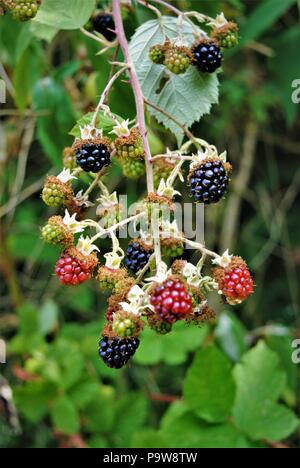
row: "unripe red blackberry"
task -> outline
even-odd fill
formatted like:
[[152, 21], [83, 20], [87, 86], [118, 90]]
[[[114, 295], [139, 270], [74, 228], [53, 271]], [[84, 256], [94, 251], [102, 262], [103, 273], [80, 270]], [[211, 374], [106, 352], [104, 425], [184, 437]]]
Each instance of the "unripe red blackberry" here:
[[212, 73], [216, 71], [220, 67], [222, 62], [223, 56], [217, 44], [213, 41], [209, 42], [210, 41], [204, 41], [195, 45], [192, 50], [193, 58], [193, 64], [197, 67], [199, 71], [203, 72]]
[[127, 338], [111, 337], [103, 335], [99, 342], [99, 347], [98, 351], [99, 355], [106, 365], [111, 368], [119, 369], [123, 367], [127, 364], [129, 360], [135, 353], [139, 345], [139, 339], [135, 337], [131, 338]]
[[254, 289], [254, 284], [249, 270], [245, 262], [239, 257], [233, 257], [229, 266], [225, 268], [219, 267], [214, 270], [214, 278], [218, 283], [220, 292], [225, 298], [230, 305], [235, 305], [241, 303], [253, 293]]
[[166, 50], [165, 55], [164, 65], [173, 73], [179, 75], [177, 74], [182, 74], [186, 72], [191, 62], [192, 58], [190, 51], [187, 48], [183, 47], [172, 46]]
[[47, 177], [42, 193], [42, 198], [45, 203], [49, 206], [53, 207], [57, 207], [62, 205], [69, 199], [73, 197], [73, 192], [71, 188], [67, 183], [61, 182], [58, 178], [54, 176], [49, 176], [51, 177]]
[[98, 263], [97, 256], [93, 253], [89, 255], [84, 255], [75, 248], [70, 248], [65, 250], [60, 258], [57, 262], [55, 268], [55, 273], [59, 278], [61, 283], [65, 285], [77, 285], [86, 281], [90, 279], [92, 275], [93, 270]]
[[130, 135], [125, 137], [117, 137], [114, 143], [116, 150], [117, 156], [122, 160], [127, 160], [128, 158], [133, 159], [144, 159], [145, 154], [141, 135], [138, 129], [134, 127], [130, 131]]
[[154, 307], [155, 313], [162, 321], [173, 323], [180, 319], [182, 319], [192, 312], [192, 297], [189, 293], [185, 284], [180, 279], [174, 278], [170, 278], [155, 287], [150, 296], [150, 304]]
[[96, 139], [77, 140], [73, 146], [74, 152], [75, 152], [77, 165], [81, 167], [84, 171], [89, 172], [97, 173], [101, 171], [104, 167], [109, 165], [111, 161], [110, 145], [110, 141], [106, 138], [94, 138]]
[[62, 217], [58, 216], [52, 216], [48, 221], [46, 225], [42, 227], [41, 232], [42, 239], [46, 242], [50, 244], [60, 244], [69, 245], [73, 244], [74, 237], [72, 233], [68, 229], [64, 223]]
[[101, 34], [109, 41], [113, 41], [116, 37], [114, 20], [112, 15], [108, 13], [97, 13], [92, 19], [93, 27], [95, 31]]
[[163, 64], [165, 59], [165, 49], [163, 45], [158, 44], [153, 46], [152, 46], [149, 51], [149, 56], [150, 60], [156, 64]]
[[144, 161], [131, 159], [132, 158], [124, 159], [121, 163], [124, 176], [132, 180], [137, 180], [144, 176], [145, 172], [145, 165]]
[[220, 158], [208, 158], [192, 168], [189, 175], [190, 191], [196, 202], [207, 204], [215, 203], [222, 199], [226, 193], [229, 182], [229, 174], [231, 170], [231, 165], [228, 163], [224, 163]]
[[13, 18], [22, 22], [28, 21], [36, 16], [36, 15], [38, 11], [38, 5], [36, 0], [17, 0], [13, 9], [12, 10]]

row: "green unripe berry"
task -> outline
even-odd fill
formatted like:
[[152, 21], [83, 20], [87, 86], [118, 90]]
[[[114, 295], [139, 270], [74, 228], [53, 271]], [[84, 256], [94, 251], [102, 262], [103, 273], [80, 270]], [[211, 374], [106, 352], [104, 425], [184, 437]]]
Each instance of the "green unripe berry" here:
[[42, 194], [42, 198], [45, 204], [52, 207], [58, 207], [64, 204], [65, 199], [65, 195], [61, 189], [61, 186], [57, 184], [53, 183], [54, 184], [47, 184], [44, 188]]
[[175, 48], [171, 48], [166, 52], [165, 56], [165, 60], [164, 63], [168, 70], [169, 69], [172, 73], [177, 74], [182, 74], [186, 72], [190, 64], [190, 58], [188, 54], [182, 51], [179, 51]]
[[132, 180], [136, 180], [142, 177], [145, 173], [145, 165], [144, 161], [131, 159], [127, 159], [123, 161], [122, 162], [122, 168], [124, 176]]
[[118, 337], [123, 338], [129, 337], [133, 336], [133, 335], [136, 330], [136, 326], [134, 322], [129, 318], [124, 318], [123, 319], [121, 315], [116, 314], [113, 321], [112, 328], [114, 332]]
[[35, 17], [38, 11], [38, 5], [36, 1], [37, 0], [20, 0], [15, 6], [12, 11], [12, 12], [14, 19], [24, 22], [29, 20]]
[[65, 237], [64, 231], [60, 226], [56, 226], [51, 224], [46, 224], [42, 229], [41, 231], [42, 239], [46, 242], [50, 244], [59, 244], [63, 242]]
[[165, 59], [165, 52], [164, 47], [160, 45], [158, 45], [151, 47], [151, 49], [149, 51], [149, 56], [150, 60], [156, 64], [163, 64]]
[[221, 47], [226, 48], [231, 48], [235, 47], [238, 43], [238, 36], [237, 32], [231, 32], [229, 31], [227, 35], [220, 40], [220, 43]]

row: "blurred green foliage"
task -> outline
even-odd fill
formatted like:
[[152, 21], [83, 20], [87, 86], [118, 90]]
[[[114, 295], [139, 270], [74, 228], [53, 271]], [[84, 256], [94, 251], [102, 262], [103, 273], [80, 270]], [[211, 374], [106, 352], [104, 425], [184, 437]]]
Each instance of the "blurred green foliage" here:
[[[54, 7], [61, 8], [63, 1], [47, 0], [51, 8], [29, 24], [17, 24], [8, 14], [0, 19], [0, 60], [10, 79], [6, 104], [0, 107], [0, 242], [0, 335], [7, 343], [7, 364], [1, 364], [0, 372], [12, 388], [21, 428], [13, 427], [4, 405], [0, 398], [0, 447], [62, 447], [67, 446], [108, 447], [275, 447], [279, 440], [292, 447], [299, 446], [297, 408], [299, 401], [299, 365], [291, 363], [292, 342], [299, 334], [299, 272], [300, 256], [298, 227], [300, 174], [297, 162], [299, 154], [299, 106], [291, 101], [292, 81], [300, 78], [299, 45], [300, 41], [299, 12], [296, 1], [199, 1], [179, 0], [173, 3], [185, 10], [195, 9], [213, 16], [222, 11], [239, 22], [241, 40], [238, 48], [226, 53], [220, 88], [220, 104], [192, 130], [228, 153], [234, 168], [231, 192], [226, 201], [206, 212], [206, 237], [208, 246], [222, 251], [227, 247], [246, 258], [252, 268], [256, 284], [255, 293], [245, 305], [232, 309], [219, 303], [213, 305], [220, 315], [216, 323], [197, 329], [178, 324], [171, 335], [159, 337], [150, 330], [145, 331], [133, 363], [121, 371], [107, 369], [97, 357], [97, 342], [104, 318], [105, 303], [94, 282], [71, 290], [60, 286], [52, 274], [59, 249], [43, 245], [38, 230], [52, 212], [41, 203], [40, 192], [45, 174], [60, 170], [62, 149], [72, 142], [71, 130], [79, 119], [93, 108], [108, 79], [110, 68], [107, 55], [97, 55], [98, 45], [77, 31], [93, 10], [94, 1], [74, 2], [72, 14], [58, 22]], [[111, 94], [110, 105], [113, 111], [125, 118], [134, 118], [134, 103], [128, 83], [117, 82]], [[153, 151], [158, 153], [164, 146], [175, 147], [175, 138], [148, 115], [148, 123]], [[126, 183], [118, 167], [113, 167], [108, 185], [128, 195], [130, 203], [144, 190], [143, 184]], [[139, 6], [124, 22], [129, 37], [138, 25], [153, 18], [152, 13]], [[32, 125], [35, 131], [29, 142]]]

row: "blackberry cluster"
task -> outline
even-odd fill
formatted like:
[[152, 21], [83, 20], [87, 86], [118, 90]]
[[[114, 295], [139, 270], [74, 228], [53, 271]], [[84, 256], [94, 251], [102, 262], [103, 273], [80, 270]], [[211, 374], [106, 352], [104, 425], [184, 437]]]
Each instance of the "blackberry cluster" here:
[[107, 366], [111, 368], [119, 369], [126, 365], [131, 357], [134, 355], [140, 343], [138, 338], [126, 338], [122, 339], [118, 337], [110, 338], [104, 335], [99, 342], [99, 355]]
[[116, 37], [116, 33], [114, 32], [115, 28], [115, 25], [113, 17], [111, 14], [98, 14], [92, 19], [94, 30], [97, 32], [101, 34], [109, 41], [113, 41]]
[[221, 65], [223, 56], [219, 48], [216, 44], [212, 43], [202, 44], [201, 43], [194, 47], [192, 51], [194, 59], [194, 63], [201, 72], [214, 73]]
[[226, 192], [229, 182], [229, 178], [223, 165], [222, 161], [217, 159], [218, 160], [212, 161], [204, 162], [194, 169], [189, 177], [190, 185], [190, 190], [196, 202], [207, 204], [216, 203], [223, 197]]
[[138, 242], [133, 242], [129, 244], [127, 249], [125, 259], [125, 263], [128, 269], [134, 274], [138, 273], [141, 269], [145, 267], [149, 260], [153, 252], [152, 250], [147, 250]]
[[76, 159], [77, 165], [81, 167], [84, 171], [89, 172], [97, 173], [106, 166], [110, 165], [110, 152], [108, 148], [105, 144], [101, 143], [97, 144], [92, 144], [86, 143], [76, 150]]

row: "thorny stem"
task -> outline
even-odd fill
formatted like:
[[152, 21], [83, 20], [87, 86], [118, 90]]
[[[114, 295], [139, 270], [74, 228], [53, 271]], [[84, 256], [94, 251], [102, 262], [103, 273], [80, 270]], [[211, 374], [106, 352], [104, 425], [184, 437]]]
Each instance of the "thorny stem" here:
[[190, 240], [184, 237], [175, 235], [174, 237], [177, 239], [182, 241], [194, 248], [209, 256], [217, 259], [221, 258], [220, 255], [215, 252], [212, 251], [207, 249], [203, 244]]
[[155, 13], [159, 19], [160, 18], [162, 17], [162, 14], [159, 9], [158, 9], [152, 5], [146, 0], [137, 0], [138, 3], [144, 6]]
[[91, 124], [92, 126], [96, 126], [97, 118], [99, 112], [103, 106], [107, 98], [109, 92], [113, 84], [120, 75], [129, 67], [126, 66], [128, 65], [124, 66], [113, 75], [106, 86], [102, 94], [98, 104], [94, 113], [93, 118]]
[[[103, 229], [90, 239], [92, 244], [95, 241], [99, 238], [105, 236], [103, 235], [109, 234], [124, 226], [129, 223], [138, 219], [146, 215], [146, 212], [142, 212], [137, 214], [123, 220], [107, 229]], [[100, 227], [97, 222], [93, 222], [93, 226], [100, 228]]]
[[[124, 29], [121, 13], [121, 6], [119, 0], [113, 0], [113, 11], [116, 33], [122, 50], [127, 64], [129, 68], [129, 72], [131, 84], [134, 95], [136, 105], [137, 117], [137, 121], [142, 138], [145, 152], [146, 173], [147, 179], [147, 187], [148, 193], [154, 192], [153, 169], [151, 161], [151, 153], [147, 135], [144, 110], [144, 99], [136, 71], [129, 52], [129, 48]], [[157, 216], [153, 216], [152, 231], [154, 241], [156, 264], [157, 268], [161, 262], [161, 255], [160, 240], [157, 234], [159, 231], [159, 221]]]
[[154, 253], [153, 255], [152, 253], [148, 262], [139, 273], [136, 280], [136, 283], [139, 284], [142, 280], [147, 271], [150, 267], [150, 265], [152, 261], [155, 257]]

